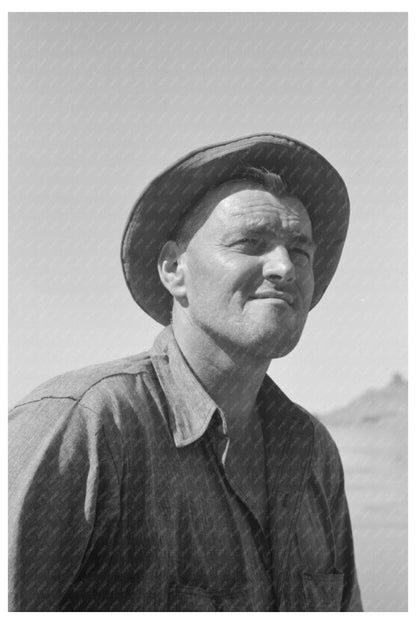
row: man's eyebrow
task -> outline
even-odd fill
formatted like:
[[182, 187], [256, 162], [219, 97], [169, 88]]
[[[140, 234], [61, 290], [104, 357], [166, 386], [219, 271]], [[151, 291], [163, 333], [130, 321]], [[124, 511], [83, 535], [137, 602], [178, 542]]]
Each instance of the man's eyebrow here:
[[[286, 230], [285, 234], [290, 241], [298, 244], [310, 246], [315, 250], [317, 246], [313, 238], [303, 233], [296, 231]], [[240, 229], [247, 232], [269, 232], [274, 233], [276, 230], [275, 226], [271, 223], [258, 221], [253, 221], [244, 224]]]
[[[254, 218], [238, 223], [237, 227], [230, 233], [235, 235], [239, 232], [244, 233], [249, 233], [251, 232], [256, 233], [268, 232], [274, 234], [276, 231], [276, 226], [268, 220], [260, 218], [261, 219]], [[316, 251], [317, 245], [313, 239], [313, 238], [301, 232], [295, 230], [293, 231], [289, 229], [284, 231], [284, 235], [292, 242], [303, 245], [311, 246]]]
[[307, 235], [302, 233], [294, 232], [293, 233], [289, 233], [288, 238], [292, 241], [301, 244], [308, 245], [316, 249], [317, 245], [313, 239]]

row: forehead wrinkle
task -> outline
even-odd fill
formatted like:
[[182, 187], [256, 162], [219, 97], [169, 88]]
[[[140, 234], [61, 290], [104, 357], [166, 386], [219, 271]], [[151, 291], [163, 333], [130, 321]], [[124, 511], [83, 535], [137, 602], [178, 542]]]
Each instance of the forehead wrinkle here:
[[300, 234], [305, 229], [305, 225], [309, 231], [310, 221], [308, 214], [303, 215], [298, 213], [291, 215], [282, 214], [273, 208], [273, 211], [269, 211], [265, 214], [261, 212], [256, 213], [244, 211], [223, 214], [221, 220], [225, 224], [230, 221], [240, 227], [259, 229], [281, 230], [285, 230]]
[[278, 234], [288, 241], [295, 243], [309, 245], [315, 250], [317, 246], [313, 238], [313, 232], [309, 216], [305, 209], [292, 215], [281, 214], [273, 205], [273, 210], [266, 213], [259, 211], [256, 214], [243, 209], [235, 211], [223, 213], [221, 220], [224, 226], [223, 232], [229, 234], [237, 231], [242, 232], [266, 232], [274, 235]]
[[202, 216], [208, 217], [214, 212], [220, 209], [226, 208], [228, 210], [234, 206], [236, 202], [243, 198], [246, 202], [249, 197], [244, 191], [250, 191], [257, 190], [265, 194], [272, 195], [267, 191], [263, 190], [257, 183], [244, 180], [235, 180], [233, 181], [228, 181], [215, 188], [208, 191], [202, 198], [197, 205], [197, 212]]
[[245, 216], [249, 212], [261, 211], [265, 209], [272, 213], [277, 213], [279, 210], [291, 212], [297, 214], [294, 210], [287, 209], [285, 205], [281, 204], [277, 198], [267, 191], [259, 191], [261, 195], [257, 194], [253, 196], [247, 193], [238, 193], [225, 197], [218, 205], [221, 209], [221, 210], [237, 216], [240, 215]]
[[224, 197], [217, 205], [218, 211], [224, 215], [247, 217], [247, 215], [254, 216], [257, 212], [262, 217], [270, 216], [280, 221], [284, 218], [293, 218], [301, 222], [304, 221], [310, 226], [310, 219], [307, 210], [301, 201], [297, 198], [284, 196], [280, 198], [267, 191], [260, 189], [243, 189], [245, 190]]

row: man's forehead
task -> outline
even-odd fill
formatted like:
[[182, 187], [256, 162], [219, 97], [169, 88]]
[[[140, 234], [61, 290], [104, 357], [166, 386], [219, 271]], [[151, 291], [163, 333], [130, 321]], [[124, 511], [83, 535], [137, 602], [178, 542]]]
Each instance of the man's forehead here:
[[209, 204], [212, 208], [220, 204], [228, 204], [236, 202], [240, 202], [249, 201], [255, 198], [259, 199], [262, 198], [265, 202], [267, 197], [274, 197], [272, 193], [264, 188], [260, 183], [252, 180], [240, 179], [233, 179], [235, 180], [230, 180], [210, 190], [205, 196], [202, 203]]
[[263, 227], [275, 231], [283, 229], [304, 234], [311, 240], [313, 236], [311, 224], [306, 208], [298, 198], [291, 196], [277, 196], [255, 181], [239, 179], [229, 181], [207, 192], [196, 206], [185, 224], [188, 231], [189, 241], [196, 235], [201, 236], [217, 236], [220, 231], [227, 232], [250, 228], [259, 228]]
[[303, 204], [298, 198], [290, 196], [278, 197], [271, 192], [259, 186], [249, 186], [241, 184], [222, 189], [222, 197], [213, 205], [213, 210], [221, 220], [238, 223], [243, 222], [247, 225], [277, 225], [281, 224], [310, 229], [310, 219], [306, 209]]

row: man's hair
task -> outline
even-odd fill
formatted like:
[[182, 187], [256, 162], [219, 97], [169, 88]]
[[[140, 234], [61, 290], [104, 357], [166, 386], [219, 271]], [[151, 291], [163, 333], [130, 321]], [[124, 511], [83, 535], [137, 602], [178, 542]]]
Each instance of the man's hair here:
[[[243, 169], [231, 178], [220, 185], [235, 182], [247, 182], [258, 186], [274, 195], [278, 198], [293, 196], [285, 180], [278, 174], [270, 171], [265, 168], [248, 167]], [[196, 204], [187, 211], [180, 219], [170, 237], [171, 240], [175, 240], [180, 245], [186, 246], [197, 231], [202, 225], [205, 219], [204, 212], [199, 210], [200, 206], [202, 200], [217, 187], [211, 187]]]

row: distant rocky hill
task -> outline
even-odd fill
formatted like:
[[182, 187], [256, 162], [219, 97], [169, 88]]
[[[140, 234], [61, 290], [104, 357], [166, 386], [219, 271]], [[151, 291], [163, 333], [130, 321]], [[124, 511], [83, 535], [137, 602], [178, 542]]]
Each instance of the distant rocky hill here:
[[344, 407], [324, 414], [320, 418], [329, 430], [339, 449], [344, 468], [346, 488], [354, 533], [355, 549], [358, 572], [366, 611], [407, 611], [407, 560], [408, 492], [407, 463], [408, 455], [407, 414], [408, 382], [397, 373], [385, 387], [370, 389]]
[[324, 414], [318, 416], [326, 424], [331, 426], [345, 426], [349, 425], [354, 426], [364, 424], [393, 422], [397, 420], [401, 422], [406, 421], [408, 405], [408, 382], [399, 374], [395, 374], [389, 384], [382, 388], [370, 389], [353, 401], [344, 407], [336, 409]]

